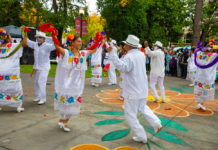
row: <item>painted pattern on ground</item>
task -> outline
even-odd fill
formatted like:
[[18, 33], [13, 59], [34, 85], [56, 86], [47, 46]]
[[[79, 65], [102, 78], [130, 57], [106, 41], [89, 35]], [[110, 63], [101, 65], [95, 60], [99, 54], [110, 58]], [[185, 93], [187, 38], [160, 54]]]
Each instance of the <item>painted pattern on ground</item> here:
[[[155, 113], [163, 115], [170, 117], [176, 116], [177, 117], [187, 117], [191, 115], [191, 114], [205, 116], [209, 116], [214, 114], [214, 111], [218, 111], [218, 100], [215, 100], [210, 102], [206, 102], [204, 105], [206, 106], [207, 110], [205, 111], [201, 110], [197, 110], [196, 108], [197, 102], [196, 104], [194, 94], [188, 94], [180, 93], [184, 91], [179, 92], [178, 93], [179, 89], [173, 89], [176, 91], [171, 90], [167, 90], [165, 91], [166, 97], [166, 103], [159, 103], [153, 102], [155, 97], [151, 96], [151, 92], [149, 89], [149, 95], [147, 99], [148, 100], [147, 104]], [[95, 96], [99, 97], [101, 102], [108, 104], [119, 105], [123, 107], [123, 101], [119, 99], [119, 95], [120, 89], [115, 89], [117, 90], [104, 90], [100, 91], [103, 93], [99, 93]], [[158, 91], [159, 96], [160, 95], [160, 91]]]

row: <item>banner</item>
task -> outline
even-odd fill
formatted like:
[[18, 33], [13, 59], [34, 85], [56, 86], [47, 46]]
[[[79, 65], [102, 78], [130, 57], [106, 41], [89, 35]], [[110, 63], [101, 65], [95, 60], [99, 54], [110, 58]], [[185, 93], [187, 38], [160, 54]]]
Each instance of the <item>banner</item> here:
[[80, 27], [81, 23], [81, 19], [80, 18], [76, 18], [75, 21], [75, 26], [76, 34], [80, 34], [81, 26]]
[[82, 20], [82, 35], [87, 35], [87, 21], [86, 20]]

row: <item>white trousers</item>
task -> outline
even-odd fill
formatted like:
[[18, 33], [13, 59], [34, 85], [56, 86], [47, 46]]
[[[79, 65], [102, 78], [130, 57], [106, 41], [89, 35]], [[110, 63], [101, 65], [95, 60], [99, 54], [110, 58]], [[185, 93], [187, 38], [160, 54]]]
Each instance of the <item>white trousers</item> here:
[[35, 96], [41, 100], [42, 101], [46, 102], [46, 85], [48, 76], [49, 70], [36, 70], [35, 75]]
[[159, 101], [159, 97], [158, 94], [156, 90], [156, 84], [158, 83], [159, 88], [161, 93], [161, 96], [162, 100], [165, 100], [165, 94], [164, 81], [164, 77], [161, 77], [151, 73], [150, 76], [150, 86], [152, 93], [156, 100], [157, 98]]
[[124, 109], [126, 119], [128, 124], [134, 132], [136, 135], [136, 136], [140, 138], [147, 139], [146, 133], [142, 125], [140, 124], [138, 119], [137, 118], [138, 111], [139, 113], [140, 111], [153, 128], [157, 128], [160, 126], [161, 122], [160, 120], [152, 111], [146, 104], [147, 103], [146, 99], [141, 99], [135, 100], [129, 99], [125, 99], [124, 101], [124, 105], [125, 111]]
[[116, 69], [113, 63], [110, 63], [110, 68], [109, 66], [108, 72], [109, 82], [113, 84], [117, 84], [116, 72], [115, 69]]

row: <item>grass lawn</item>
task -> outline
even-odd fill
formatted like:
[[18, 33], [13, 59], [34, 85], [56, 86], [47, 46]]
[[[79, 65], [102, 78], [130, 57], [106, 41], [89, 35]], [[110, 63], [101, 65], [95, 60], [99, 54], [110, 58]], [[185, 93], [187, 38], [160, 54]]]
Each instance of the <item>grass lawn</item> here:
[[[20, 66], [21, 70], [21, 73], [29, 73], [29, 75], [32, 71], [33, 65], [22, 65]], [[51, 64], [51, 68], [49, 73], [49, 77], [55, 77], [56, 70], [56, 66], [58, 65], [55, 64]], [[91, 78], [91, 67], [88, 66], [88, 68], [86, 72], [86, 78]], [[102, 71], [102, 75], [103, 77], [107, 77], [108, 75], [109, 74]]]

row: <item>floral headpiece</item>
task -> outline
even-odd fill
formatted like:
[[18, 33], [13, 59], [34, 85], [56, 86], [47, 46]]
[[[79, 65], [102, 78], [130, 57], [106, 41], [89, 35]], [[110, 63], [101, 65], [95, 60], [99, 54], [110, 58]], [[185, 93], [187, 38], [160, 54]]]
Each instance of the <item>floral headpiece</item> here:
[[215, 41], [211, 39], [210, 41], [209, 39], [209, 45], [212, 49], [215, 44]]
[[72, 41], [74, 40], [74, 35], [73, 34], [69, 34], [67, 37], [67, 41], [66, 44], [68, 45], [72, 45]]
[[197, 46], [197, 49], [204, 52], [206, 51], [210, 51], [212, 49], [208, 44], [204, 44], [207, 46], [203, 46], [201, 41], [200, 40]]
[[0, 44], [4, 43], [8, 36], [7, 35], [7, 31], [5, 29], [1, 28], [0, 29]]

